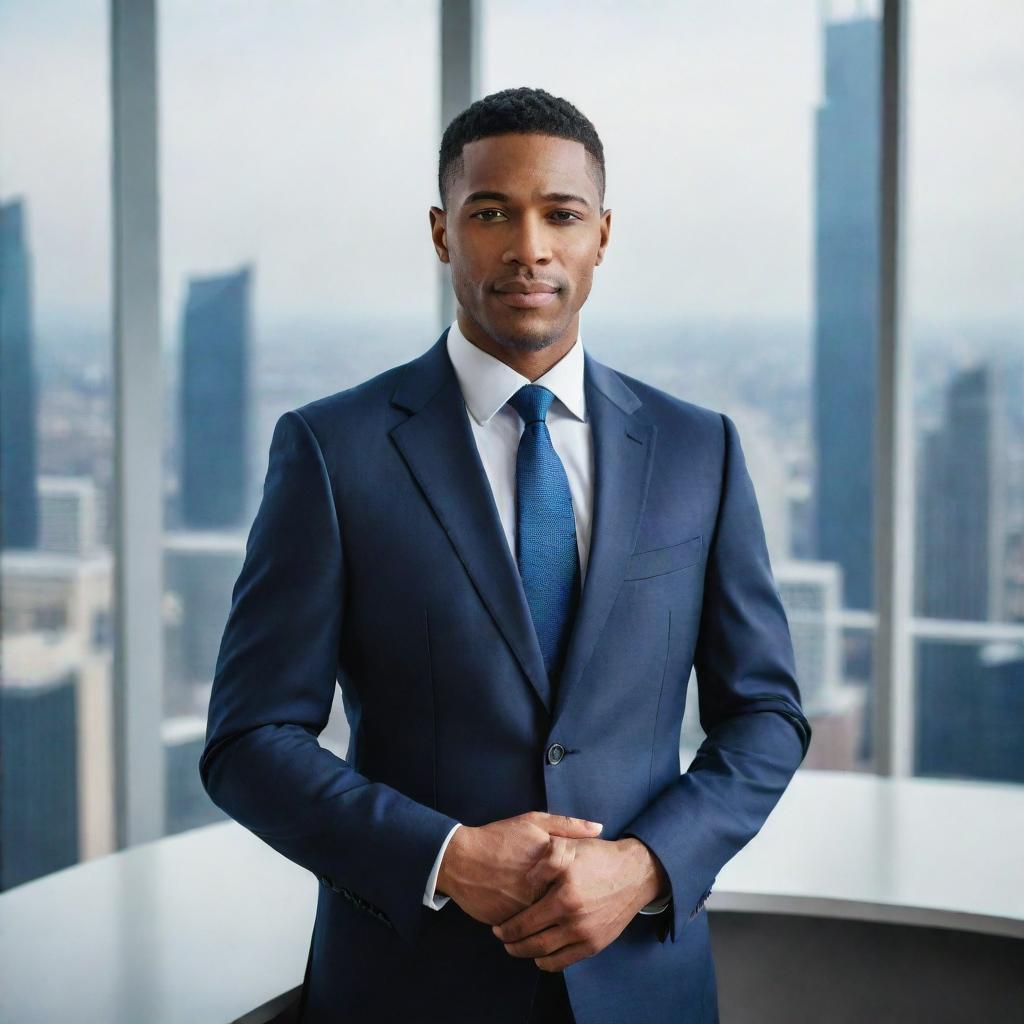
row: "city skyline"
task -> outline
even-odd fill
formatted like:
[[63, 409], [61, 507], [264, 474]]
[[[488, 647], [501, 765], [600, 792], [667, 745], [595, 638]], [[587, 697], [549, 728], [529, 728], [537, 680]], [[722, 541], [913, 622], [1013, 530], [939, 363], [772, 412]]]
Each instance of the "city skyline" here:
[[[843, 95], [842, 83], [877, 79], [877, 21], [845, 20], [829, 26], [829, 39], [850, 42], [844, 79], [840, 51], [814, 43], [785, 72], [787, 83], [757, 107], [733, 111], [716, 140], [735, 127], [756, 154], [772, 148], [770, 112], [786, 104], [793, 121], [777, 140], [782, 155], [746, 192], [746, 164], [723, 176], [714, 208], [692, 221], [692, 211], [654, 219], [673, 189], [722, 173], [723, 151], [711, 154], [699, 171], [672, 160], [684, 160], [676, 138], [647, 177], [612, 172], [614, 187], [635, 197], [612, 285], [596, 281], [593, 300], [581, 312], [581, 333], [589, 352], [684, 400], [724, 411], [736, 420], [784, 606], [790, 616], [799, 671], [807, 677], [808, 708], [820, 738], [808, 767], [870, 770], [873, 717], [872, 632], [858, 614], [870, 592], [873, 542], [870, 525], [877, 299], [877, 192], [873, 189], [872, 92]], [[400, 194], [397, 215], [376, 222], [373, 203], [348, 224], [372, 243], [351, 264], [350, 286], [368, 299], [358, 304], [322, 285], [343, 268], [351, 243], [335, 236], [336, 249], [320, 247], [351, 203], [277, 178], [282, 166], [270, 155], [266, 171], [254, 170], [247, 189], [230, 190], [235, 164], [219, 166], [216, 176], [188, 146], [213, 137], [233, 99], [188, 134], [164, 166], [162, 740], [167, 831], [188, 828], [220, 815], [200, 790], [194, 762], [200, 747], [212, 664], [266, 466], [270, 432], [282, 411], [364, 380], [421, 352], [436, 338], [438, 297], [434, 252], [410, 256], [416, 243], [403, 218], [413, 209], [405, 190], [411, 156], [380, 180], [384, 191]], [[27, 184], [0, 196], [5, 387], [28, 397], [38, 380], [38, 407], [14, 406], [20, 420], [4, 420], [3, 456], [31, 486], [21, 551], [3, 554], [3, 692], [11, 723], [42, 736], [49, 723], [35, 708], [55, 707], [66, 759], [47, 777], [43, 769], [8, 776], [7, 806], [18, 812], [0, 820], [0, 869], [4, 844], [16, 844], [32, 825], [30, 775], [45, 779], [56, 825], [49, 868], [76, 844], [82, 856], [105, 852], [114, 844], [112, 601], [116, 524], [105, 514], [114, 497], [110, 334], [54, 304], [53, 273], [72, 297], [83, 281], [95, 285], [95, 247], [75, 252], [75, 276], [55, 258], [48, 190]], [[907, 336], [926, 338], [912, 371], [913, 443], [921, 447], [916, 585], [937, 598], [920, 613], [941, 620], [1024, 622], [1024, 413], [991, 400], [999, 382], [1024, 408], [1024, 329], [1003, 308], [1012, 288], [984, 307], [985, 317], [908, 318]], [[1019, 660], [1000, 645], [917, 641], [917, 770], [927, 774], [1018, 778]], [[209, 62], [217, 34], [168, 72], [165, 130], [169, 138], [192, 126], [183, 115], [192, 85], [180, 81], [182, 68]], [[594, 110], [620, 153], [645, 127], [614, 101], [615, 80], [594, 89]], [[694, 280], [681, 271], [672, 246], [684, 227], [710, 239], [724, 223], [726, 244], [703, 255], [707, 277]], [[484, 44], [493, 88], [507, 83], [495, 38], [523, 27], [491, 9]], [[758, 56], [767, 63], [776, 26], [763, 14], [730, 55]], [[794, 159], [818, 140], [834, 160], [809, 164], [757, 218]], [[821, 56], [833, 87], [809, 105], [808, 67]], [[323, 742], [343, 752], [348, 727], [338, 698]], [[437, 120], [422, 123], [413, 139], [387, 136], [386, 145], [420, 154]], [[692, 688], [682, 745], [692, 752], [702, 737]], [[686, 96], [680, 124], [704, 101], [714, 116], [726, 117], [718, 100]], [[164, 44], [172, 55], [187, 45], [174, 13]], [[752, 93], [750, 68], [724, 94], [731, 102]], [[27, 510], [27, 490], [4, 482], [4, 501]], [[815, 546], [823, 520], [838, 527], [832, 546]], [[973, 520], [988, 482], [1006, 483]], [[320, 143], [285, 155], [299, 169]], [[988, 730], [992, 750], [971, 749], [977, 730]], [[714, 61], [705, 53], [686, 74], [707, 74]], [[1002, 552], [1020, 559], [994, 582]], [[335, 203], [322, 223], [310, 218], [314, 206]], [[633, 27], [639, 32], [656, 9], [640, 8]], [[676, 282], [672, 306], [651, 302]], [[623, 38], [622, 61], [631, 61], [636, 38]], [[784, 15], [779, 4], [765, 6], [792, 25], [797, 5]], [[295, 334], [289, 316], [320, 329]], [[580, 55], [570, 54], [559, 74], [572, 75]], [[302, 18], [290, 27], [297, 40], [311, 24]], [[959, 257], [940, 250], [944, 275]], [[708, 31], [723, 30], [721, 14], [709, 15]], [[181, 169], [194, 161], [197, 192]], [[410, 257], [393, 265], [384, 258], [391, 249]], [[955, 605], [947, 595], [966, 591], [971, 601]]]
[[[428, 237], [427, 208], [436, 202], [436, 149], [441, 134], [435, 96], [418, 85], [437, 80], [436, 27], [431, 5], [403, 2], [394, 7], [397, 22], [382, 21], [363, 8], [339, 8], [328, 17], [308, 9], [283, 20], [275, 4], [249, 4], [244, 27], [225, 5], [225, 22], [194, 18], [191, 3], [168, 5], [161, 15], [164, 335], [171, 337], [187, 274], [216, 272], [251, 261], [261, 264], [259, 319], [300, 315], [323, 318], [358, 306], [362, 315], [393, 303], [396, 285], [409, 312], [429, 320], [435, 308], [437, 261]], [[597, 273], [590, 308], [607, 315], [625, 298], [663, 316], [806, 316], [811, 300], [813, 111], [822, 98], [818, 3], [773, 0], [752, 8], [734, 2], [699, 9], [672, 4], [638, 4], [627, 19], [611, 5], [566, 5], [565, 12], [593, 45], [566, 49], [544, 39], [524, 49], [511, 12], [485, 3], [483, 85], [487, 91], [524, 82], [563, 92], [592, 118], [606, 143], [615, 226], [606, 264]], [[1016, 122], [1015, 100], [1024, 90], [1024, 69], [1014, 52], [1020, 21], [1012, 6], [987, 0], [958, 22], [953, 5], [936, 1], [911, 11], [906, 305], [913, 317], [1024, 319], [1024, 288], [1016, 267], [1024, 203], [1016, 183], [1024, 173], [1024, 141], [1002, 128]], [[53, 36], [45, 7], [12, 0], [0, 12], [0, 94], [18, 97], [18, 104], [0, 103], [0, 137], [28, 139], [61, 135], [68, 160], [52, 161], [47, 146], [5, 146], [0, 164], [6, 193], [34, 196], [41, 326], [81, 316], [103, 319], [109, 302], [109, 126], [104, 5], [97, 0], [67, 7], [64, 34]], [[661, 76], [646, 96], [643, 117], [592, 71], [591, 51], [614, 44], [622, 68], [639, 65]], [[275, 76], [270, 95], [255, 88], [271, 52], [276, 61], [285, 42], [303, 51], [302, 76]], [[962, 42], [975, 20], [986, 23], [984, 75]], [[325, 125], [337, 125], [338, 137], [371, 139], [374, 157], [349, 159]], [[387, 44], [398, 22], [421, 44], [410, 49]], [[353, 88], [379, 96], [373, 107], [346, 108]], [[652, 166], [643, 138], [657, 126], [661, 156]], [[258, 154], [258, 173], [242, 175], [237, 159]], [[390, 75], [389, 53], [402, 50], [402, 76]], [[402, 123], [402, 133], [374, 130], [378, 118]], [[532, 2], [514, 9], [525, 25], [540, 7]], [[92, 130], [67, 138], [66, 124], [89, 124]], [[838, 15], [856, 12], [857, 4], [832, 4]], [[657, 259], [664, 250], [682, 254], [682, 263]], [[352, 40], [353, 53], [338, 49], [338, 39]], [[381, 184], [387, 199], [371, 203]], [[987, 158], [998, 139], [999, 161]], [[388, 84], [399, 76], [409, 91]]]

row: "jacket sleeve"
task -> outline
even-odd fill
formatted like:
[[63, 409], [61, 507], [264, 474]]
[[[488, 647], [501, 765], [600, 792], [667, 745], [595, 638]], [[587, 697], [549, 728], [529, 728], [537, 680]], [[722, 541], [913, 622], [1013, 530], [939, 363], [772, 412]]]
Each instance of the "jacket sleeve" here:
[[326, 885], [393, 928], [412, 945], [429, 910], [423, 906], [424, 887], [439, 847], [457, 821], [412, 799], [391, 786], [368, 779], [317, 742], [327, 722], [335, 692], [346, 589], [340, 527], [328, 473], [318, 441], [300, 410], [283, 413], [275, 425], [261, 504], [249, 533], [243, 566], [232, 592], [230, 609], [215, 668], [204, 749], [198, 765], [203, 785], [216, 805], [281, 854], [315, 874]]
[[772, 573], [759, 509], [734, 422], [722, 413], [725, 437], [723, 476], [717, 519], [709, 549], [700, 626], [694, 661], [697, 676], [699, 717], [706, 736], [689, 768], [663, 790], [621, 833], [641, 839], [662, 862], [671, 884], [670, 922], [660, 938], [670, 934], [672, 941], [703, 906], [719, 870], [758, 832], [808, 751], [812, 731], [802, 711], [788, 623]]

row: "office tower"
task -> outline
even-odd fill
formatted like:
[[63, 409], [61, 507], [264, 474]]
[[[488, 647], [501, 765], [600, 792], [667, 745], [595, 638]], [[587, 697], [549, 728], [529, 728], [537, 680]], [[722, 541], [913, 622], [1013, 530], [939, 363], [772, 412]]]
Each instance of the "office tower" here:
[[165, 834], [169, 835], [227, 819], [227, 815], [210, 799], [203, 786], [197, 767], [205, 745], [206, 723], [205, 715], [187, 715], [166, 719], [162, 724], [162, 738], [165, 754]]
[[[4, 729], [15, 729], [21, 720], [31, 741], [30, 754], [19, 739], [0, 746], [0, 775], [6, 778], [0, 813], [27, 819], [19, 804], [36, 800], [35, 774], [48, 777], [50, 758], [62, 764], [67, 748], [74, 753], [77, 792], [74, 831], [77, 851], [70, 863], [111, 852], [116, 844], [114, 828], [112, 652], [110, 638], [114, 563], [108, 551], [89, 558], [39, 551], [7, 550], [0, 555], [3, 638], [1, 688], [4, 692]], [[55, 719], [52, 732], [33, 716], [43, 707], [63, 716], [64, 698], [50, 693], [69, 679], [73, 680], [74, 728], [69, 734], [67, 718]], [[30, 847], [62, 848], [70, 829], [59, 815], [54, 817], [55, 837], [29, 836]], [[10, 832], [1, 841], [0, 860], [13, 855]], [[41, 758], [48, 763], [40, 768], [36, 763]]]
[[183, 318], [180, 423], [180, 485], [181, 521], [186, 528], [217, 529], [241, 526], [247, 511], [249, 440], [249, 385], [252, 269], [244, 266], [238, 273], [190, 280]]
[[[919, 615], [935, 619], [1000, 622], [1004, 617], [1007, 591], [1004, 564], [1009, 547], [1005, 521], [1006, 447], [1007, 411], [996, 368], [988, 364], [956, 372], [947, 389], [944, 421], [922, 439], [917, 512], [917, 572], [916, 603]], [[918, 641], [916, 703], [916, 771], [921, 774], [976, 778], [1024, 779], [1024, 751], [1019, 740], [1024, 723], [1024, 711], [1019, 694], [1024, 683], [1024, 666], [1018, 649], [1008, 657], [999, 645], [929, 639]]]
[[94, 480], [88, 477], [41, 476], [39, 480], [39, 495], [40, 523], [39, 550], [88, 558], [98, 553], [104, 530], [102, 503]]
[[855, 770], [864, 767], [864, 733], [871, 727], [868, 719], [870, 687], [846, 684], [843, 679], [842, 581], [837, 563], [784, 559], [772, 568], [789, 625], [802, 706], [818, 739], [807, 754], [806, 767], [839, 770]]
[[879, 71], [881, 40], [880, 21], [869, 16], [824, 25], [824, 100], [815, 115], [815, 205], [813, 425], [816, 447], [814, 494], [814, 542], [817, 559], [837, 562], [842, 568], [844, 604], [849, 608], [868, 609], [873, 606], [873, 499], [875, 391], [879, 305], [880, 112]]
[[957, 643], [950, 641], [921, 640], [917, 652], [917, 676], [915, 773], [930, 776], [1024, 782], [1024, 744], [1020, 743], [1024, 725], [1024, 655], [1017, 643]]
[[730, 409], [730, 415], [738, 430], [747, 468], [753, 484], [764, 531], [766, 544], [772, 565], [790, 556], [790, 526], [786, 496], [787, 468], [779, 440], [769, 417], [746, 404], [733, 402]]
[[841, 611], [841, 581], [838, 566], [834, 563], [787, 560], [774, 565], [773, 572], [790, 629], [802, 707], [809, 716], [832, 710], [842, 679], [842, 639], [839, 615]]
[[221, 640], [230, 609], [232, 590], [241, 570], [245, 553], [246, 531], [226, 532], [172, 531], [164, 535], [165, 623], [165, 711], [168, 716], [205, 715]]
[[73, 672], [35, 679], [11, 678], [6, 674], [0, 686], [0, 867], [0, 891], [74, 864], [79, 860], [78, 815], [76, 682]]
[[1005, 600], [1006, 616], [1009, 621], [1024, 623], [1024, 525], [1018, 524], [1007, 533], [1007, 555], [1005, 565]]
[[38, 536], [36, 393], [33, 351], [31, 263], [27, 245], [26, 208], [21, 199], [0, 204], [0, 500], [0, 548], [29, 549], [36, 547]]
[[1006, 449], [1006, 408], [996, 367], [987, 364], [956, 372], [947, 389], [943, 424], [925, 434], [921, 449], [918, 501], [916, 603], [919, 614], [930, 618], [985, 621], [1003, 619], [1004, 596]]
[[806, 477], [796, 477], [787, 481], [785, 491], [790, 537], [790, 556], [799, 560], [810, 559], [815, 548], [811, 540], [813, 528], [811, 517], [813, 509], [811, 483]]
[[1024, 623], [1024, 355], [1016, 354], [1002, 360], [999, 371], [1003, 395], [1003, 406], [1006, 411], [1005, 425], [1007, 430], [1006, 447], [1005, 528], [1006, 542], [1003, 563], [1003, 615], [1006, 621]]
[[976, 703], [979, 710], [978, 735], [984, 738], [982, 743], [967, 744], [967, 755], [975, 757], [965, 765], [971, 777], [1024, 783], [1024, 744], [1020, 741], [1024, 730], [1024, 648], [1018, 643], [989, 643], [978, 650], [978, 691]]

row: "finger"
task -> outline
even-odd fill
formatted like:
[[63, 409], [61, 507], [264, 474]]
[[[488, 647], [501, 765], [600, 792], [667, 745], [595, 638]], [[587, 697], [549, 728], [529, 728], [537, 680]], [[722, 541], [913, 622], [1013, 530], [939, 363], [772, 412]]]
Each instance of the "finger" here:
[[523, 876], [528, 885], [543, 888], [563, 875], [575, 859], [576, 847], [574, 842], [561, 836], [551, 836], [546, 850], [534, 863]]
[[556, 876], [556, 869], [548, 855], [543, 855], [523, 874], [523, 882], [529, 892], [537, 892], [542, 893]]
[[543, 812], [533, 812], [535, 816], [535, 823], [553, 835], [558, 835], [570, 838], [591, 838], [599, 834], [603, 827], [602, 823], [589, 821], [581, 818]]
[[527, 937], [558, 922], [561, 915], [558, 904], [554, 897], [555, 890], [552, 889], [537, 901], [500, 924], [492, 926], [492, 933], [503, 942], [513, 942]]
[[555, 925], [518, 941], [504, 944], [506, 951], [513, 956], [525, 958], [534, 958], [552, 955], [567, 945], [576, 943], [580, 941], [579, 936], [573, 932], [566, 925]]
[[550, 955], [535, 958], [535, 963], [540, 969], [548, 971], [561, 971], [569, 966], [594, 954], [590, 946], [584, 942], [576, 942], [565, 946]]
[[523, 876], [523, 897], [526, 901], [526, 906], [535, 904], [546, 895], [549, 890], [559, 879], [558, 874], [552, 874], [552, 870], [545, 859], [542, 859]]

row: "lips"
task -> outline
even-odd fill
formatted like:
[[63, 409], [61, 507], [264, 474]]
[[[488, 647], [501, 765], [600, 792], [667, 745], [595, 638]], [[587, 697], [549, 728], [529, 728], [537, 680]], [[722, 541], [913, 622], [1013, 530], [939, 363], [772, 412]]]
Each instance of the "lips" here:
[[518, 280], [509, 282], [496, 286], [495, 290], [502, 301], [513, 308], [537, 308], [548, 304], [553, 301], [558, 291], [557, 287], [546, 282]]
[[498, 295], [501, 301], [514, 308], [537, 308], [553, 302], [557, 293], [544, 291], [527, 293], [513, 292], [499, 292]]

